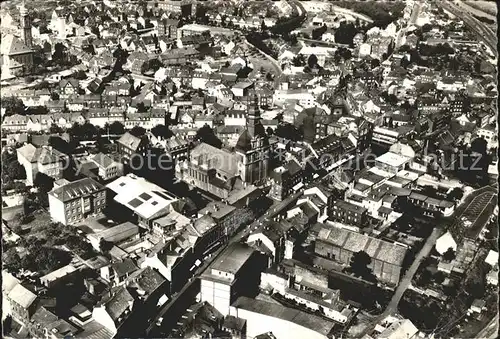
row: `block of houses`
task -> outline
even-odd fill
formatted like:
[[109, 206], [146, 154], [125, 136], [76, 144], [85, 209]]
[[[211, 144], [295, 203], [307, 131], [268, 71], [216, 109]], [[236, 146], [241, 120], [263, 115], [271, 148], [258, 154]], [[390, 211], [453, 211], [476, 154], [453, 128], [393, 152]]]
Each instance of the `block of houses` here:
[[28, 289], [21, 284], [17, 284], [10, 292], [7, 296], [7, 299], [9, 303], [12, 316], [16, 321], [25, 326], [29, 324], [31, 318], [35, 312], [37, 305], [37, 300], [38, 296]]
[[105, 299], [100, 302], [93, 310], [93, 318], [111, 332], [114, 337], [120, 327], [127, 318], [131, 311], [134, 304], [134, 299], [128, 290], [123, 286], [111, 292], [111, 296], [107, 295]]

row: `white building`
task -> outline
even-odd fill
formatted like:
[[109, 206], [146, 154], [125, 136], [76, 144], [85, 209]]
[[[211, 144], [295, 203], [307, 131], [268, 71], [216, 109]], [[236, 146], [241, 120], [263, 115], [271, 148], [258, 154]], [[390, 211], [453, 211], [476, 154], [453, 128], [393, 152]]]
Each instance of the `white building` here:
[[230, 310], [230, 306], [238, 297], [243, 289], [247, 288], [245, 285], [246, 281], [245, 277], [251, 257], [254, 251], [250, 247], [239, 244], [233, 244], [223, 252], [221, 256], [216, 261], [212, 263], [201, 277], [201, 301], [209, 302], [212, 305], [225, 316], [229, 314]]
[[437, 252], [442, 255], [447, 252], [450, 248], [455, 252], [456, 252], [457, 248], [457, 244], [450, 232], [446, 232], [446, 233], [437, 239], [435, 246]]

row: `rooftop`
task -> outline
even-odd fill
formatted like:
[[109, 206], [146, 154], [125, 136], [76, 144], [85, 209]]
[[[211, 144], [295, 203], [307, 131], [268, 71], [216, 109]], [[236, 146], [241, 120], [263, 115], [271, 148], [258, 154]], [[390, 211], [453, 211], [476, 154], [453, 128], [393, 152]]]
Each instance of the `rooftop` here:
[[20, 284], [17, 284], [10, 292], [8, 295], [8, 298], [18, 304], [23, 308], [27, 308], [36, 300], [37, 296], [32, 292]]
[[62, 186], [55, 188], [48, 193], [64, 202], [75, 199], [80, 197], [85, 196], [104, 189], [102, 185], [92, 179], [88, 178], [84, 178], [79, 180], [71, 182]]
[[407, 250], [405, 247], [366, 235], [354, 232], [341, 228], [326, 226], [326, 225], [319, 231], [318, 238], [331, 244], [342, 248], [352, 252], [364, 251], [372, 258], [395, 265], [401, 266]]
[[253, 249], [245, 245], [235, 243], [230, 246], [221, 254], [219, 258], [210, 265], [211, 269], [235, 274], [239, 271], [241, 267], [245, 264], [252, 254], [254, 252]]
[[335, 325], [335, 322], [328, 320], [324, 318], [278, 304], [265, 301], [252, 299], [247, 297], [240, 297], [231, 305], [234, 307], [280, 319], [291, 322], [320, 334], [326, 336], [331, 332]]
[[96, 233], [90, 234], [88, 236], [93, 238], [100, 239], [111, 242], [116, 243], [131, 237], [139, 233], [139, 227], [131, 222], [126, 222]]
[[398, 154], [392, 152], [388, 152], [374, 159], [378, 162], [392, 166], [398, 167], [403, 165], [412, 159], [408, 157]]
[[123, 176], [108, 184], [107, 187], [117, 194], [114, 198], [114, 200], [126, 206], [139, 215], [147, 219], [153, 217], [161, 211], [167, 209], [176, 198], [171, 195], [162, 188], [141, 177], [138, 177], [132, 174], [128, 174], [127, 176]]

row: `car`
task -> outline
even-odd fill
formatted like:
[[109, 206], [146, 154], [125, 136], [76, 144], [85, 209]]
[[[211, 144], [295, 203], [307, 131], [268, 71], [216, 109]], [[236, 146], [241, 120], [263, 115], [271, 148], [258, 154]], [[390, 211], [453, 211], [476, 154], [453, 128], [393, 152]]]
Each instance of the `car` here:
[[156, 322], [156, 324], [158, 327], [162, 325], [161, 324], [163, 321], [163, 317], [160, 317]]

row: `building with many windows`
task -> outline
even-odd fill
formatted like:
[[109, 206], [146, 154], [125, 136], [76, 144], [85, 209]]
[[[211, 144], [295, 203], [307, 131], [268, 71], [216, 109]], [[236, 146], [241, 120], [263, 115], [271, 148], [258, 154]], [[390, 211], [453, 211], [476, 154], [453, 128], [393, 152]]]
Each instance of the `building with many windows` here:
[[331, 217], [333, 220], [342, 222], [348, 224], [359, 226], [363, 225], [366, 222], [367, 212], [366, 208], [356, 205], [342, 200], [338, 200], [334, 202], [333, 207], [331, 211]]
[[97, 182], [89, 178], [85, 178], [72, 182], [68, 182], [64, 183], [60, 186], [56, 186], [48, 194], [50, 214], [53, 221], [60, 222], [65, 225], [73, 224], [83, 220], [90, 215], [99, 213], [107, 206], [106, 193], [106, 188]]

